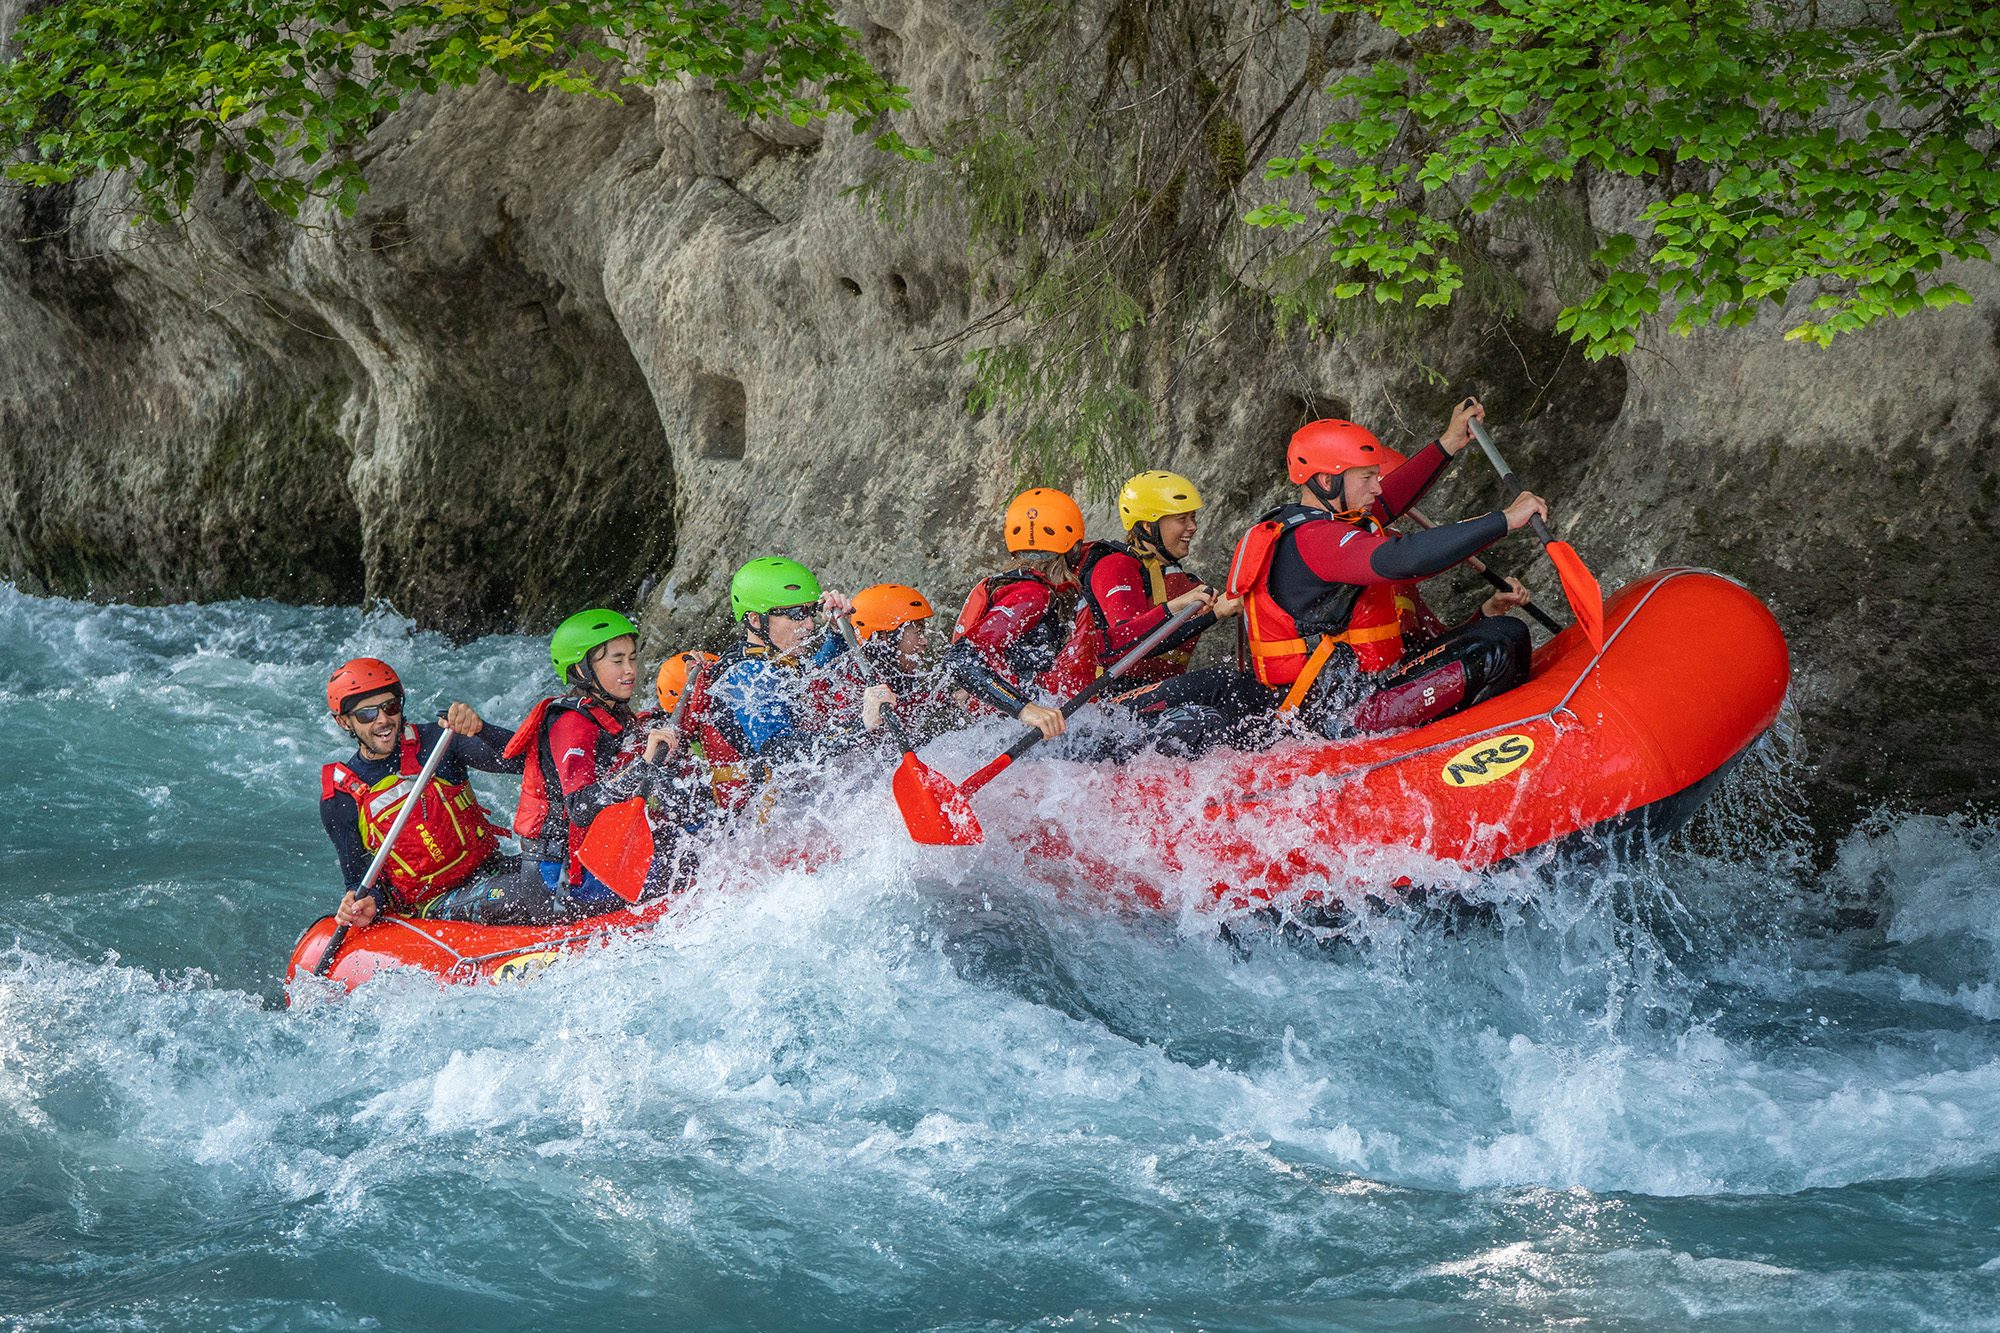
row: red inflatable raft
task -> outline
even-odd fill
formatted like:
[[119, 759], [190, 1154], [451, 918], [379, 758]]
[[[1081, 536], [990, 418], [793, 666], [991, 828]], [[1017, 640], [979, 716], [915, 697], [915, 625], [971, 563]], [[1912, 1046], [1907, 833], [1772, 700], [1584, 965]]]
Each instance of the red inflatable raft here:
[[[1054, 804], [1052, 817], [1007, 818], [1010, 811], [1051, 810], [1042, 764], [1016, 765], [1012, 800], [1001, 800], [1002, 782], [979, 802], [990, 841], [1011, 845], [1027, 872], [1074, 897], [1166, 907], [1189, 900], [1239, 909], [1291, 893], [1338, 896], [1410, 874], [1397, 863], [1418, 859], [1474, 871], [1563, 840], [1637, 830], [1664, 834], [1686, 821], [1731, 763], [1773, 724], [1789, 685], [1785, 638], [1768, 610], [1740, 584], [1708, 572], [1670, 568], [1620, 590], [1606, 606], [1606, 643], [1599, 652], [1573, 627], [1537, 649], [1530, 681], [1505, 695], [1413, 732], [1338, 742], [1304, 740], [1254, 754], [1224, 752], [1186, 764], [1152, 761], [1087, 771], [1084, 788]], [[351, 989], [387, 966], [414, 966], [452, 980], [515, 979], [599, 938], [650, 928], [673, 907], [671, 900], [560, 927], [503, 927], [389, 918], [350, 934], [330, 975]], [[288, 978], [312, 967], [332, 934], [330, 917], [310, 926], [293, 950]], [[823, 865], [838, 853], [820, 846], [810, 862]]]
[[[448, 981], [521, 980], [563, 955], [614, 935], [650, 928], [668, 912], [675, 900], [670, 900], [557, 926], [499, 926], [387, 916], [365, 928], [349, 931], [329, 976], [350, 990], [389, 967], [414, 967], [434, 972]], [[295, 943], [287, 971], [287, 982], [313, 970], [331, 938], [335, 927], [330, 915], [311, 924]]]
[[1416, 731], [1337, 742], [1302, 741], [1255, 754], [1218, 755], [1184, 767], [1142, 763], [1089, 782], [1089, 850], [1079, 846], [1067, 818], [1043, 819], [1012, 829], [986, 826], [1016, 846], [1028, 871], [1067, 891], [1114, 892], [1156, 907], [1189, 899], [1240, 908], [1300, 890], [1345, 891], [1411, 874], [1400, 866], [1426, 861], [1474, 871], [1560, 841], [1636, 831], [1663, 835], [1685, 822], [1734, 760], [1774, 723], [1791, 673], [1785, 637], [1764, 604], [1735, 581], [1704, 571], [1669, 568], [1621, 589], [1607, 604], [1605, 646], [1599, 652], [1573, 627], [1538, 648], [1530, 680], [1513, 691]]

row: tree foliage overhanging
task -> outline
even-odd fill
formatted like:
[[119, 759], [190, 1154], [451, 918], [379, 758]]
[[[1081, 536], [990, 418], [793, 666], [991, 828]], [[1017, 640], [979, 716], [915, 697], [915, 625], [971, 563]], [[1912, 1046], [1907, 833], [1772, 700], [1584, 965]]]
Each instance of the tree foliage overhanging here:
[[[2000, 4], [1977, 0], [1124, 0], [1088, 14], [1054, 0], [995, 0], [1016, 29], [980, 109], [934, 134], [942, 161], [900, 185], [910, 208], [956, 203], [992, 261], [1000, 308], [972, 325], [981, 404], [1021, 415], [1011, 428], [1047, 472], [1061, 458], [1111, 477], [1187, 365], [1251, 307], [1334, 327], [1427, 325], [1436, 306], [1519, 310], [1521, 282], [1494, 259], [1493, 238], [1526, 225], [1581, 262], [1551, 264], [1566, 303], [1559, 322], [1594, 358], [1633, 350], [1644, 320], [1666, 311], [1675, 329], [1746, 325], [1767, 307], [1798, 300], [1793, 336], [1821, 343], [1882, 318], [1967, 300], [1945, 265], [1989, 258], [1980, 238], [2000, 228]], [[908, 101], [867, 59], [829, 0], [429, 0], [53, 0], [23, 17], [0, 64], [0, 159], [13, 179], [48, 186], [111, 170], [128, 172], [142, 212], [166, 221], [185, 215], [202, 173], [219, 165], [292, 218], [317, 199], [350, 211], [366, 183], [357, 152], [384, 117], [416, 96], [496, 76], [528, 89], [615, 98], [623, 87], [707, 79], [739, 115], [805, 122], [836, 113], [902, 156], [922, 158], [885, 121]], [[1274, 106], [1250, 105], [1238, 93], [1252, 64], [1282, 68], [1297, 49], [1308, 58]], [[1283, 157], [1273, 136], [1315, 97], [1326, 130]], [[1265, 244], [1235, 244], [1258, 167], [1286, 196], [1249, 213]], [[1326, 59], [1358, 34], [1374, 58], [1328, 81]], [[1591, 229], [1580, 204], [1587, 194], [1625, 210], [1605, 235]]]
[[184, 216], [201, 172], [210, 162], [251, 182], [264, 201], [292, 218], [314, 197], [350, 212], [366, 184], [354, 152], [374, 127], [414, 95], [472, 84], [490, 73], [527, 88], [615, 99], [619, 88], [705, 77], [746, 118], [782, 118], [799, 124], [840, 113], [891, 150], [909, 151], [881, 119], [908, 102], [865, 58], [829, 0], [582, 0], [537, 5], [480, 0], [58, 0], [24, 16], [12, 38], [19, 51], [0, 68], [0, 157], [10, 178], [33, 185], [52, 185], [103, 172], [131, 171], [141, 213], [165, 221]]
[[1402, 37], [1395, 56], [1334, 81], [1335, 116], [1316, 140], [1268, 164], [1268, 179], [1303, 183], [1310, 198], [1262, 206], [1248, 218], [1261, 226], [1294, 227], [1321, 213], [1340, 277], [1334, 299], [1445, 306], [1461, 288], [1482, 217], [1597, 176], [1632, 177], [1650, 199], [1629, 228], [1599, 238], [1592, 283], [1562, 312], [1559, 322], [1594, 358], [1632, 350], [1641, 321], [1667, 307], [1675, 330], [1748, 324], [1766, 306], [1812, 297], [1789, 336], [1821, 343], [1882, 318], [1970, 300], [1940, 272], [1947, 261], [1990, 258], [1979, 238], [2000, 228], [2000, 6], [1985, 0], [1589, 0], [1293, 0], [1294, 8], [1369, 16]]

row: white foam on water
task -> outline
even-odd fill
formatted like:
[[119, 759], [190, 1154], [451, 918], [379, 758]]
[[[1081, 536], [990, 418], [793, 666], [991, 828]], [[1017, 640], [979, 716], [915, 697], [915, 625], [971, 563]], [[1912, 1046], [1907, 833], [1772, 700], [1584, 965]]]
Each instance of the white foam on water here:
[[[465, 696], [498, 721], [524, 713], [548, 674], [540, 643], [503, 637], [455, 647], [389, 616], [242, 604], [139, 611], [0, 592], [0, 727], [77, 757], [63, 776], [0, 774], [24, 819], [0, 847], [0, 1222], [0, 1262], [53, 1326], [196, 1327], [282, 1291], [275, 1322], [311, 1322], [317, 1310], [407, 1325], [439, 1289], [489, 1320], [585, 1317], [746, 1326], [1068, 1321], [1065, 1326], [1247, 1322], [1220, 1312], [1303, 1310], [1322, 1323], [1498, 1319], [1785, 1323], [1827, 1302], [1902, 1323], [1967, 1316], [1996, 1281], [1992, 1248], [1903, 1261], [1917, 1234], [1990, 1235], [2000, 1142], [2000, 1045], [1990, 1024], [2000, 973], [2000, 838], [1991, 822], [1887, 816], [1853, 834], [1822, 874], [1782, 838], [1764, 837], [1783, 765], [1745, 772], [1695, 841], [1621, 862], [1546, 861], [1479, 876], [1357, 852], [1352, 873], [1446, 882], [1482, 908], [1467, 917], [1402, 905], [1293, 934], [1207, 903], [1200, 864], [1168, 883], [1164, 911], [1094, 905], [1074, 876], [1028, 870], [1011, 834], [1037, 820], [1117, 861], [1146, 844], [1133, 830], [1092, 824], [1101, 770], [1067, 761], [1017, 764], [978, 803], [993, 836], [981, 851], [911, 847], [877, 778], [850, 775], [706, 869], [697, 901], [661, 929], [561, 960], [523, 985], [451, 987], [408, 973], [286, 1009], [276, 979], [295, 931], [338, 895], [313, 806], [318, 765], [339, 752], [317, 696], [331, 663], [360, 650], [387, 655], [431, 697]], [[838, 837], [846, 855], [819, 873], [746, 868], [780, 854], [804, 825]], [[1009, 739], [999, 723], [925, 750], [942, 771], [964, 774]], [[1858, 1241], [1829, 1258], [1800, 1239], [1834, 1220]]]

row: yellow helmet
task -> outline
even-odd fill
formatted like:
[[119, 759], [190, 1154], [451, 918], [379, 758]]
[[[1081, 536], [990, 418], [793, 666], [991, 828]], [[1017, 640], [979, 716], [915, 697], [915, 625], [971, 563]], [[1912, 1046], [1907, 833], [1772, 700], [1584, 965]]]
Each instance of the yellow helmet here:
[[1156, 522], [1166, 515], [1193, 511], [1202, 507], [1203, 500], [1196, 486], [1186, 478], [1173, 472], [1154, 470], [1139, 474], [1128, 481], [1119, 494], [1118, 507], [1122, 526], [1129, 531], [1141, 522]]

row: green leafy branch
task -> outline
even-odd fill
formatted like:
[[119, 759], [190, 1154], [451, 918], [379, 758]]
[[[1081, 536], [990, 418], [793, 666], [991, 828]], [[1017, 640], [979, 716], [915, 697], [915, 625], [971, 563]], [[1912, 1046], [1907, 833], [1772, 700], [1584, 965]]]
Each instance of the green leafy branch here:
[[1253, 225], [1291, 229], [1318, 215], [1326, 224], [1334, 299], [1445, 306], [1464, 288], [1470, 231], [1482, 214], [1530, 203], [1600, 176], [1634, 178], [1652, 195], [1629, 229], [1599, 238], [1592, 289], [1564, 309], [1557, 323], [1595, 358], [1632, 351], [1642, 321], [1670, 307], [1674, 331], [1747, 325], [1763, 309], [1811, 293], [1805, 316], [1786, 336], [1820, 344], [1879, 319], [1970, 300], [1939, 272], [1948, 261], [1988, 259], [1981, 236], [2000, 226], [2000, 13], [1988, 0], [1905, 0], [1844, 6], [1836, 23], [1812, 4], [1757, 0], [1374, 0], [1311, 6], [1314, 10], [1372, 17], [1402, 38], [1396, 57], [1343, 76], [1326, 89], [1340, 111], [1317, 138], [1267, 164], [1267, 179], [1303, 183], [1309, 198], [1266, 205], [1247, 215]]
[[738, 116], [801, 123], [840, 114], [892, 152], [920, 157], [884, 121], [909, 103], [865, 58], [827, 0], [597, 0], [521, 5], [475, 0], [399, 4], [376, 0], [63, 0], [25, 15], [14, 34], [17, 53], [0, 68], [0, 156], [9, 178], [40, 187], [101, 173], [130, 171], [141, 215], [165, 222], [185, 216], [201, 173], [210, 162], [249, 182], [268, 205], [294, 219], [313, 198], [350, 213], [367, 184], [356, 154], [372, 128], [414, 96], [473, 84], [490, 73], [527, 89], [618, 100], [620, 88], [707, 79]]

